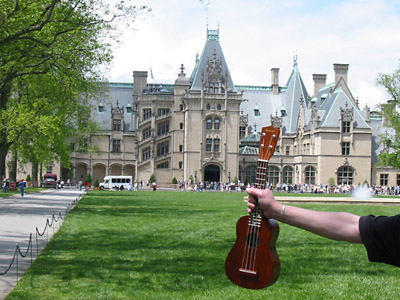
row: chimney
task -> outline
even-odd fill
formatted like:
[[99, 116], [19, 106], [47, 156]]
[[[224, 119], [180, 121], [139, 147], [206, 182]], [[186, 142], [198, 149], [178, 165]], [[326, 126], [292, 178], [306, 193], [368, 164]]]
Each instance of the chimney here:
[[133, 81], [134, 87], [133, 91], [134, 101], [136, 101], [137, 96], [139, 96], [143, 94], [143, 92], [147, 86], [147, 82], [148, 72], [146, 71], [133, 71]]
[[347, 76], [349, 65], [350, 64], [334, 64], [335, 78], [335, 86], [341, 78], [341, 76], [347, 85]]
[[326, 84], [327, 75], [325, 74], [313, 74], [314, 88], [314, 96], [315, 98], [318, 93], [319, 89], [325, 86]]
[[271, 85], [273, 90], [273, 94], [275, 95], [279, 94], [279, 68], [272, 68], [271, 71]]

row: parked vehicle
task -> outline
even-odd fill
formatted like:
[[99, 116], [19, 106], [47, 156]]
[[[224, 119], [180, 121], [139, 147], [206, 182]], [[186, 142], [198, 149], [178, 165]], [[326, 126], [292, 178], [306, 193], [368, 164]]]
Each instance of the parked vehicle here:
[[117, 189], [121, 190], [124, 189], [128, 189], [129, 186], [132, 185], [132, 176], [107, 176], [104, 178], [104, 182], [100, 183], [100, 185], [99, 186], [101, 190], [106, 189]]
[[48, 173], [44, 175], [43, 176], [43, 187], [56, 187], [57, 185], [57, 175], [55, 174]]

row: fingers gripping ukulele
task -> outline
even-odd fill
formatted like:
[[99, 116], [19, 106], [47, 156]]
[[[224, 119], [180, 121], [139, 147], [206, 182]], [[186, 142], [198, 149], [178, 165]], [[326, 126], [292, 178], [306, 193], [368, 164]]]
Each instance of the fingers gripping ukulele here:
[[[266, 219], [263, 214], [261, 207], [257, 204], [253, 212], [248, 216], [244, 216], [239, 219], [237, 223], [237, 240], [228, 255], [225, 262], [225, 270], [228, 278], [237, 285], [245, 288], [254, 289], [260, 289], [272, 285], [278, 278], [280, 271], [280, 263], [275, 246], [279, 231], [278, 223], [272, 219]], [[255, 187], [261, 189], [265, 189], [268, 162], [274, 153], [280, 130], [272, 126], [263, 128], [260, 140], [259, 153], [256, 175], [256, 180]]]

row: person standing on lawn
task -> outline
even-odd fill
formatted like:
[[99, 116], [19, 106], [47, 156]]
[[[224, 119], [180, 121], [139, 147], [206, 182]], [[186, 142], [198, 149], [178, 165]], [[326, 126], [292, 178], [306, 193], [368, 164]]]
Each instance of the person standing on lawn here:
[[271, 190], [268, 189], [264, 190], [253, 188], [249, 188], [246, 190], [249, 195], [248, 200], [248, 212], [250, 213], [256, 206], [256, 198], [266, 218], [272, 218], [292, 226], [300, 228], [333, 240], [344, 241], [352, 243], [363, 243], [368, 253], [369, 262], [380, 262], [400, 267], [400, 215], [390, 216], [392, 217], [382, 216], [377, 217], [372, 215], [366, 216], [358, 216], [350, 213], [342, 212], [323, 212], [310, 210], [282, 204], [276, 200]]
[[7, 180], [5, 175], [3, 175], [2, 182], [2, 191], [4, 195], [7, 191]]
[[23, 178], [23, 180], [21, 180], [19, 184], [20, 188], [20, 193], [22, 198], [24, 195], [24, 191], [26, 186], [26, 182]]

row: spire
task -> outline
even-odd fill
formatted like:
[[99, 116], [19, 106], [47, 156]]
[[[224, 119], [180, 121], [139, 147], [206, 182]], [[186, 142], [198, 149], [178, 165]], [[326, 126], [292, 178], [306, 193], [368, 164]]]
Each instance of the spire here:
[[189, 89], [199, 91], [205, 88], [209, 82], [213, 82], [218, 83], [220, 88], [223, 87], [228, 92], [236, 92], [227, 64], [225, 60], [219, 40], [219, 29], [213, 30], [207, 28], [207, 40], [205, 46], [192, 74], [190, 77], [192, 80], [192, 87]]

